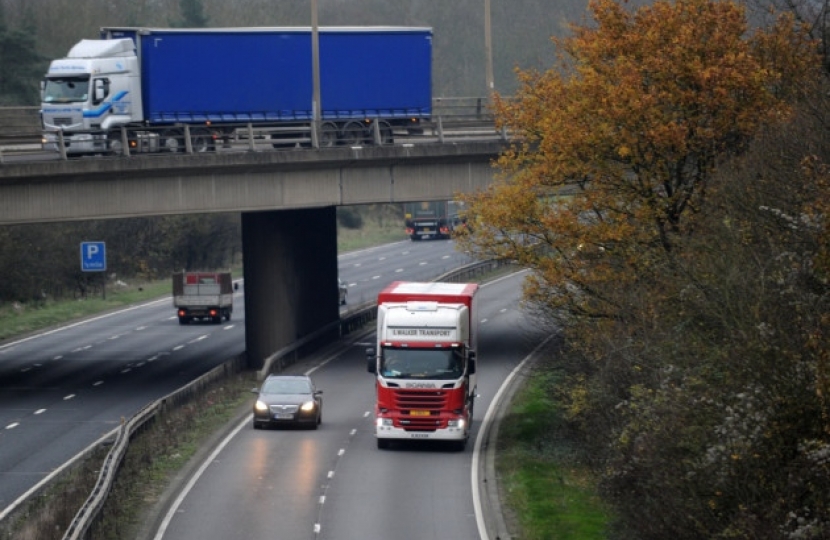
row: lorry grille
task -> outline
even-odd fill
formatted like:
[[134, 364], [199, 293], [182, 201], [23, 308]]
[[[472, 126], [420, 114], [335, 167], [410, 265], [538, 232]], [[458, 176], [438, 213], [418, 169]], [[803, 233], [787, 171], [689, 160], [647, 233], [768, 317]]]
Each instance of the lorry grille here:
[[59, 126], [71, 126], [73, 122], [72, 123], [72, 118], [56, 118], [58, 117], [54, 118], [54, 125]]
[[447, 395], [446, 391], [438, 390], [409, 390], [399, 389], [395, 391], [395, 407], [400, 410], [405, 411], [413, 410], [428, 411], [440, 411], [445, 408], [447, 401]]

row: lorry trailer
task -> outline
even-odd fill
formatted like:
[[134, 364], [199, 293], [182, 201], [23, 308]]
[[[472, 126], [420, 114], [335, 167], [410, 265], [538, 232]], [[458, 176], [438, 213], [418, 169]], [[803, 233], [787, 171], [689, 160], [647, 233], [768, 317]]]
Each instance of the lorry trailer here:
[[470, 434], [476, 390], [477, 305], [475, 301], [478, 285], [469, 283], [417, 282], [392, 282], [378, 294], [376, 346], [367, 350], [367, 370], [375, 375], [375, 434], [378, 448], [387, 448], [392, 440], [417, 440], [448, 441], [459, 450], [464, 450]]
[[[103, 27], [99, 39], [83, 39], [63, 58], [52, 61], [42, 83], [41, 107], [44, 148], [64, 148], [68, 154], [121, 154], [127, 144], [131, 152], [214, 151], [218, 142], [245, 136], [269, 137], [275, 147], [290, 146], [309, 141], [313, 129], [320, 147], [351, 144], [391, 143], [396, 132], [419, 133], [432, 111], [432, 29], [417, 27], [319, 27], [319, 107], [315, 107], [311, 27], [218, 28], [206, 29]], [[313, 118], [317, 108], [321, 118]]]

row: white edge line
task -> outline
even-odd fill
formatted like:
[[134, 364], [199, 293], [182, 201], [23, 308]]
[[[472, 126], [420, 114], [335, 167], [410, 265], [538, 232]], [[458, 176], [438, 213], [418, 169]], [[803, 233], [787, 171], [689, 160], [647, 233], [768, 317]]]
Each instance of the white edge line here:
[[[542, 342], [515, 367], [501, 385], [489, 406], [477, 435], [471, 467], [471, 484], [473, 495], [474, 510], [478, 529], [481, 540], [489, 540], [483, 515], [479, 485], [479, 462], [481, 458], [481, 448], [484, 436], [489, 432], [489, 426], [498, 407], [502, 395], [506, 390], [515, 376], [536, 353], [540, 349], [550, 341], [554, 336], [550, 336]], [[492, 445], [496, 441], [491, 441]]]
[[[480, 540], [490, 540], [484, 520], [481, 500], [479, 474], [481, 455], [481, 449], [484, 437], [489, 431], [489, 427], [502, 396], [514, 378], [534, 354], [554, 336], [550, 336], [541, 343], [514, 368], [499, 388], [489, 406], [477, 435], [471, 465], [471, 484], [476, 522], [479, 533]], [[489, 286], [505, 279], [511, 278], [528, 270], [520, 270], [486, 283], [482, 287]]]
[[247, 416], [236, 428], [229, 433], [202, 464], [196, 472], [189, 480], [172, 505], [165, 516], [153, 540], [161, 540], [174, 515], [191, 490], [210, 464], [214, 461], [216, 457], [227, 445], [245, 425], [251, 423], [252, 414]]

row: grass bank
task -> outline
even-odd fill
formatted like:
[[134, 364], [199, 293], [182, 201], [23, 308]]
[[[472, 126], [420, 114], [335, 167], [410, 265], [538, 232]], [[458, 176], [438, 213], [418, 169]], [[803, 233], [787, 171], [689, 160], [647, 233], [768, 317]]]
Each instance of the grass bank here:
[[500, 483], [499, 490], [506, 509], [506, 521], [513, 537], [525, 540], [601, 540], [608, 537], [606, 532], [609, 515], [596, 494], [596, 484], [587, 466], [580, 463], [579, 451], [569, 443], [553, 388], [557, 379], [556, 372], [537, 365], [531, 368], [510, 406], [508, 413], [500, 426], [497, 447], [496, 467]]

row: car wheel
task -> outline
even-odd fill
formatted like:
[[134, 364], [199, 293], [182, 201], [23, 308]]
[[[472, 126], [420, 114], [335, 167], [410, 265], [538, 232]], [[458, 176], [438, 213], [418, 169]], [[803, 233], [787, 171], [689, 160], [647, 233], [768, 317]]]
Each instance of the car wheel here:
[[253, 428], [256, 429], [262, 429], [262, 428], [261, 424], [255, 421], [253, 423]]

